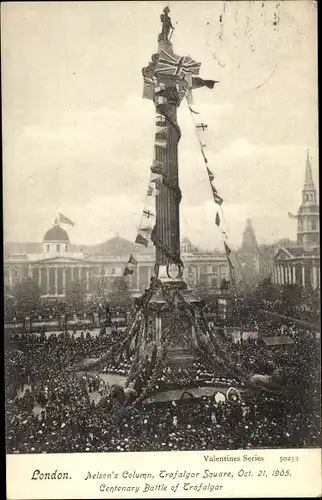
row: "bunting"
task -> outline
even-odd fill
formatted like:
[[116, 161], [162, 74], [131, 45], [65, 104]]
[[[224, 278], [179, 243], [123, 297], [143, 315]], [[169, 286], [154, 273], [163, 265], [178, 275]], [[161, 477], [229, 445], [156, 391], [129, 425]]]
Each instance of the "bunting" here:
[[144, 209], [143, 211], [143, 215], [149, 219], [150, 218], [154, 218], [155, 216], [155, 214], [154, 214], [148, 210]]
[[162, 178], [162, 175], [160, 174], [155, 173], [151, 173], [150, 180], [150, 182], [156, 182]]
[[199, 77], [188, 75], [185, 78], [187, 82], [188, 86], [187, 97], [188, 104], [191, 105], [193, 104], [193, 95], [192, 90], [203, 87], [207, 87], [209, 89], [213, 89], [216, 83], [220, 83], [218, 81], [212, 80], [205, 80]]
[[216, 83], [219, 83], [219, 81], [202, 79], [203, 78], [197, 77], [192, 77], [191, 80], [191, 88], [194, 89], [200, 88], [202, 87], [206, 87], [209, 89], [213, 89]]
[[159, 126], [157, 122], [156, 131], [156, 133], [161, 134], [167, 135], [167, 127], [165, 126]]
[[163, 169], [164, 165], [164, 163], [159, 161], [153, 160], [153, 162], [151, 168], [151, 172], [153, 173], [162, 174]]
[[161, 127], [162, 125], [160, 124], [165, 124], [166, 122], [163, 116], [164, 115], [162, 115], [158, 113], [156, 113], [156, 122], [158, 125], [159, 123]]
[[155, 146], [163, 148], [163, 149], [166, 148], [167, 144], [167, 141], [163, 139], [157, 139], [156, 137], [155, 142]]
[[198, 123], [197, 125], [196, 123], [196, 128], [198, 129], [202, 129], [203, 131], [207, 129], [208, 127], [209, 126], [203, 123]]
[[158, 105], [165, 105], [167, 104], [167, 100], [166, 97], [160, 96], [156, 96], [155, 99], [155, 103]]
[[231, 280], [233, 284], [235, 280], [234, 277], [234, 269], [235, 269], [233, 265], [230, 257], [231, 251], [231, 250], [225, 241], [224, 240], [224, 245], [227, 261], [229, 268], [231, 279]]
[[211, 170], [207, 167], [206, 167], [208, 175], [210, 181], [211, 183], [214, 179], [214, 176]]
[[[223, 198], [219, 195], [217, 190], [213, 184], [214, 179], [214, 175], [208, 166], [208, 159], [204, 150], [206, 146], [201, 140], [199, 136], [200, 131], [205, 131], [208, 127], [204, 122], [196, 123], [195, 120], [194, 115], [199, 115], [200, 113], [191, 107], [192, 89], [204, 86], [209, 88], [213, 88], [215, 84], [220, 82], [213, 80], [205, 80], [189, 75], [184, 78], [188, 83], [189, 88], [186, 94], [186, 98], [191, 117], [194, 124], [202, 156], [206, 167], [207, 173], [215, 203], [220, 206], [220, 216], [218, 211], [216, 211], [215, 222], [216, 226], [220, 227], [223, 239], [224, 248], [229, 269], [234, 296], [236, 297], [235, 284], [235, 269], [230, 256], [231, 250], [225, 240], [228, 240], [228, 235], [226, 231], [221, 229], [222, 219], [226, 226], [227, 226], [222, 208]], [[235, 251], [237, 262], [240, 267], [238, 256]], [[290, 218], [297, 218], [297, 217], [289, 213]], [[243, 277], [245, 281], [244, 275]]]
[[153, 186], [149, 185], [147, 193], [147, 196], [158, 196], [160, 192], [160, 191]]
[[161, 92], [165, 90], [166, 88], [165, 84], [161, 83], [157, 83], [159, 84], [155, 86], [154, 90], [156, 94]]
[[138, 233], [136, 237], [135, 243], [137, 243], [142, 245], [146, 247], [148, 246], [148, 239], [147, 239], [139, 233]]
[[231, 253], [231, 249], [229, 247], [226, 243], [225, 241], [224, 244], [224, 245], [226, 256], [229, 257]]
[[144, 82], [143, 93], [143, 97], [144, 99], [153, 100], [154, 96], [154, 83], [152, 78], [150, 77], [144, 76], [143, 80]]
[[131, 275], [133, 274], [134, 268], [137, 264], [137, 260], [134, 258], [132, 254], [131, 254], [127, 264], [124, 270], [123, 276]]
[[138, 234], [142, 234], [143, 232], [145, 239], [146, 237], [149, 241], [151, 239], [151, 235], [153, 228], [153, 226], [148, 225], [146, 226], [141, 226], [139, 230], [141, 232]]
[[211, 187], [213, 195], [214, 200], [216, 204], [221, 205], [222, 205], [223, 201], [223, 200], [224, 199], [219, 196], [217, 191], [215, 187], [211, 184]]
[[200, 113], [196, 111], [194, 111], [191, 107], [190, 105], [189, 108], [189, 109], [191, 113], [199, 115]]

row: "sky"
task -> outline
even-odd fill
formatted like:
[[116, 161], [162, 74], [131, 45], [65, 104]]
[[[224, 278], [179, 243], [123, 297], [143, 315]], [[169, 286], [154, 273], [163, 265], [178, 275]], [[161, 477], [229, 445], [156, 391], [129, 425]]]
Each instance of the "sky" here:
[[[141, 71], [157, 48], [157, 35], [161, 31], [160, 14], [166, 2], [111, 2], [12, 2], [2, 4], [2, 60], [4, 200], [4, 233], [6, 241], [40, 241], [59, 211], [74, 221], [76, 226], [67, 229], [72, 243], [95, 244], [118, 235], [134, 241], [144, 205], [152, 158], [155, 127], [155, 110], [152, 102], [142, 99], [143, 81]], [[194, 91], [194, 109], [200, 113], [197, 118], [209, 127], [201, 134], [217, 190], [224, 199], [223, 209], [230, 243], [234, 248], [240, 245], [246, 219], [251, 218], [258, 242], [269, 244], [281, 238], [296, 239], [296, 221], [288, 219], [288, 211], [295, 213], [300, 205], [307, 148], [312, 159], [313, 174], [317, 186], [317, 10], [314, 1], [292, 1], [168, 2], [174, 31], [172, 41], [175, 54], [189, 55], [202, 63], [200, 77], [220, 81], [213, 90], [203, 88]], [[180, 208], [181, 237], [188, 236], [195, 245], [210, 248], [221, 247], [221, 234], [215, 224], [216, 206], [213, 201], [194, 126], [187, 106], [184, 101], [177, 112], [182, 134], [179, 149], [179, 178], [183, 197]]]

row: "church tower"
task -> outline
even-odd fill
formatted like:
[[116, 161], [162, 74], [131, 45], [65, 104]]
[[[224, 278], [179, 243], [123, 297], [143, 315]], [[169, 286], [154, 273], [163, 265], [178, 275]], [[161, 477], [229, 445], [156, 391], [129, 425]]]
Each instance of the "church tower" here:
[[246, 219], [246, 227], [243, 234], [242, 244], [241, 247], [238, 251], [238, 256], [240, 260], [242, 269], [243, 269], [242, 273], [246, 281], [251, 281], [258, 278], [259, 270], [259, 254], [256, 236], [252, 224], [251, 219]]
[[319, 246], [319, 208], [317, 202], [317, 194], [313, 179], [311, 162], [309, 154], [309, 149], [307, 152], [304, 186], [302, 192], [302, 202], [298, 212], [298, 216], [297, 245], [306, 249], [312, 249]]

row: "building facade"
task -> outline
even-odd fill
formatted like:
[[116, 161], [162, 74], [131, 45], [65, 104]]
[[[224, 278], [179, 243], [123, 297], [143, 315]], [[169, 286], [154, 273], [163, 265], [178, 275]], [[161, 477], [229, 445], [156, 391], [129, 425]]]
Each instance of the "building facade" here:
[[[141, 294], [148, 285], [153, 274], [155, 261], [153, 248], [145, 248], [117, 236], [100, 245], [90, 247], [76, 248], [71, 246], [68, 234], [56, 221], [53, 227], [46, 232], [37, 252], [22, 252], [23, 247], [20, 243], [20, 252], [16, 253], [13, 245], [9, 251], [5, 251], [4, 271], [5, 285], [8, 291], [13, 291], [17, 283], [28, 277], [37, 281], [43, 298], [64, 298], [70, 284], [76, 281], [81, 282], [88, 296], [100, 296], [117, 277], [122, 277], [128, 258], [132, 254], [137, 261], [133, 274], [124, 278], [128, 285], [129, 289], [134, 296]], [[225, 256], [202, 252], [193, 247], [186, 237], [182, 242], [181, 249], [184, 266], [184, 280], [193, 288], [203, 285], [213, 292], [218, 292], [223, 279], [228, 279], [228, 266]]]
[[295, 246], [291, 247], [280, 247], [277, 251], [274, 258], [274, 282], [281, 285], [290, 284], [296, 284], [305, 288], [320, 289], [320, 250], [319, 227], [319, 208], [317, 198], [317, 191], [313, 179], [311, 162], [309, 152], [307, 154], [304, 185], [302, 191], [302, 201], [298, 211], [297, 215], [290, 214], [291, 218], [297, 219], [297, 241]]

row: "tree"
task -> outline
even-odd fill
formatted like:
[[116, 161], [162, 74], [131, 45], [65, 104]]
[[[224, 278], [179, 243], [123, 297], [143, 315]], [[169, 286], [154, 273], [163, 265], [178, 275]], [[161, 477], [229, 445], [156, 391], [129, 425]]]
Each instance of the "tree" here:
[[24, 278], [20, 283], [16, 284], [14, 288], [13, 293], [16, 303], [18, 311], [26, 314], [30, 314], [39, 305], [41, 292], [37, 282], [30, 278]]
[[71, 308], [75, 310], [80, 310], [84, 307], [85, 295], [85, 284], [78, 280], [75, 280], [70, 282], [66, 290], [66, 299], [67, 305]]
[[114, 306], [118, 306], [126, 308], [131, 308], [133, 301], [131, 294], [129, 290], [126, 282], [123, 277], [116, 277], [111, 283], [109, 292], [108, 297], [110, 303], [112, 307]]

